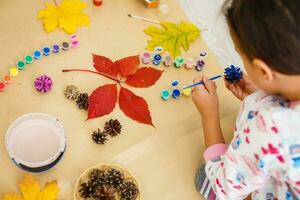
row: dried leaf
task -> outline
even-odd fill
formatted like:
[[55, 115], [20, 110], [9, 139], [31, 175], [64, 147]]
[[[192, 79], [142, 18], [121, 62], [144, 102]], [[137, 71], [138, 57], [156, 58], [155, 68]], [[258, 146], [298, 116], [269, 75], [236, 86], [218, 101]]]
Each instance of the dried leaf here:
[[87, 14], [82, 13], [82, 10], [87, 7], [87, 3], [80, 1], [82, 0], [62, 0], [61, 4], [57, 6], [53, 3], [47, 3], [45, 4], [46, 8], [43, 10], [39, 11], [38, 16], [38, 18], [42, 20], [44, 27], [45, 31], [49, 33], [53, 31], [54, 29], [58, 27], [64, 29], [67, 33], [72, 34], [76, 32], [77, 26], [81, 25], [85, 25], [85, 26], [89, 25], [90, 21], [89, 16], [85, 15]]
[[180, 48], [182, 47], [185, 51], [188, 51], [190, 44], [196, 40], [199, 36], [200, 35], [200, 31], [194, 24], [185, 22], [181, 22], [180, 24], [177, 24], [169, 22], [161, 22], [163, 29], [159, 28], [155, 26], [151, 26], [144, 30], [144, 32], [148, 35], [152, 37], [152, 40], [148, 41], [147, 49], [149, 50], [153, 50], [156, 46], [161, 46], [166, 50], [174, 57], [178, 56], [182, 53], [181, 52]]
[[136, 73], [131, 76], [128, 77], [125, 83], [133, 87], [140, 88], [146, 88], [151, 86], [155, 84], [158, 79], [160, 78], [163, 71], [160, 71], [153, 68], [149, 68], [143, 67], [144, 68], [139, 68]]
[[115, 62], [115, 64], [118, 68], [119, 72], [122, 77], [126, 77], [134, 74], [137, 70], [140, 64], [140, 59], [138, 55], [134, 56], [132, 56], [121, 59]]
[[112, 112], [114, 108], [117, 101], [117, 89], [116, 84], [106, 84], [108, 85], [101, 86], [94, 90], [92, 94], [90, 95], [89, 100], [88, 115], [88, 119], [91, 119], [104, 116]]
[[119, 105], [121, 110], [123, 111], [125, 115], [134, 120], [138, 122], [146, 124], [154, 126], [153, 125], [152, 120], [148, 106], [147, 102], [141, 97], [138, 96], [129, 90], [123, 87], [122, 86], [120, 90], [119, 101]]
[[27, 175], [19, 185], [20, 190], [23, 196], [24, 200], [36, 200], [39, 194], [40, 190], [40, 186], [38, 180], [37, 180], [33, 177], [29, 175]]
[[53, 181], [51, 182], [46, 184], [43, 190], [41, 191], [43, 192], [40, 192], [38, 200], [52, 200], [56, 199], [57, 196], [59, 192], [59, 188], [57, 186], [57, 181]]
[[108, 58], [103, 56], [93, 54], [93, 56], [94, 68], [99, 72], [101, 72], [107, 75], [111, 76], [115, 78], [117, 78], [118, 73], [118, 69], [111, 59]]
[[56, 200], [58, 195], [59, 189], [57, 185], [57, 181], [52, 181], [51, 183], [47, 183], [42, 191], [40, 191], [40, 186], [38, 180], [33, 177], [29, 175], [27, 175], [22, 181], [19, 185], [20, 190], [23, 196], [12, 193], [6, 193], [4, 196], [4, 200]]

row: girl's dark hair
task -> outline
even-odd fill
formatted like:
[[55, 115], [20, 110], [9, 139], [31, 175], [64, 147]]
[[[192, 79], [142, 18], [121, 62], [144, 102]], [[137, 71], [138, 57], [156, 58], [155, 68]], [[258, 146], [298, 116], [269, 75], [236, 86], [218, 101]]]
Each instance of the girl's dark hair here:
[[238, 40], [238, 45], [247, 56], [251, 60], [255, 58], [259, 58], [268, 64], [272, 68], [277, 71], [282, 73], [291, 75], [300, 74], [300, 0], [227, 0], [223, 7], [224, 12], [231, 31], [235, 35]]

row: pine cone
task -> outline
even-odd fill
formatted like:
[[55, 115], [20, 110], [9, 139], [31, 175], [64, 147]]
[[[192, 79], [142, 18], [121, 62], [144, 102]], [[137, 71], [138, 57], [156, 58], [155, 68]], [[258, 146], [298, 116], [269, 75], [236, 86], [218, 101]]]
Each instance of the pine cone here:
[[94, 192], [94, 188], [91, 183], [92, 182], [87, 182], [89, 183], [82, 183], [80, 186], [79, 192], [81, 197], [84, 198], [89, 198], [93, 196]]
[[105, 175], [105, 171], [98, 169], [93, 170], [90, 174], [90, 178], [89, 176], [91, 183], [92, 181], [93, 186], [98, 187], [96, 188], [103, 186], [105, 183], [105, 179], [106, 179]]
[[107, 139], [107, 134], [105, 132], [101, 132], [101, 131], [99, 128], [98, 130], [93, 132], [92, 137], [93, 141], [98, 144], [105, 144], [105, 143]]
[[109, 121], [105, 123], [104, 131], [109, 134], [109, 135], [113, 137], [116, 136], [121, 133], [121, 130], [122, 126], [118, 120], [116, 118], [115, 120], [111, 119]]
[[138, 197], [139, 191], [137, 185], [132, 181], [126, 181], [124, 184], [123, 188], [122, 186], [121, 199], [124, 200], [134, 200]]
[[76, 102], [80, 110], [81, 109], [87, 110], [88, 108], [88, 98], [89, 98], [87, 93], [83, 93], [79, 94], [79, 95], [76, 101]]
[[113, 187], [105, 186], [106, 185], [102, 186], [96, 189], [93, 196], [94, 198], [102, 200], [115, 200], [115, 194], [116, 190]]
[[124, 177], [123, 173], [122, 173], [119, 171], [115, 169], [109, 169], [106, 173], [106, 184], [115, 188], [118, 189], [123, 185], [124, 181]]
[[68, 85], [64, 91], [64, 94], [67, 99], [76, 100], [79, 95], [79, 91], [77, 87], [73, 85], [69, 85], [69, 87]]

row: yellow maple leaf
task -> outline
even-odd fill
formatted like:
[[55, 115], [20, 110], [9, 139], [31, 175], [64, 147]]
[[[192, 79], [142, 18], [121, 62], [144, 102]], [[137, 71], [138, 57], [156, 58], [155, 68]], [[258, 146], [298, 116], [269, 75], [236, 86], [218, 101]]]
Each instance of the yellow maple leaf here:
[[38, 18], [42, 20], [44, 27], [44, 28], [48, 33], [53, 31], [54, 30], [58, 27], [65, 30], [67, 33], [72, 34], [76, 32], [77, 26], [82, 25], [88, 26], [90, 22], [90, 20], [89, 16], [81, 12], [85, 7], [86, 9], [87, 4], [86, 3], [81, 1], [82, 0], [62, 0], [61, 4], [60, 5], [56, 5], [53, 3], [47, 3], [45, 4], [46, 8], [43, 10], [39, 11], [38, 16]]
[[155, 26], [150, 26], [146, 29], [144, 31], [146, 34], [152, 37], [152, 40], [149, 40], [146, 48], [149, 50], [153, 50], [155, 47], [160, 46], [164, 48], [167, 51], [174, 57], [179, 56], [181, 53], [181, 47], [186, 51], [188, 51], [190, 44], [196, 40], [199, 36], [200, 35], [200, 31], [194, 24], [185, 22], [181, 22], [180, 24], [177, 24], [169, 22], [161, 22], [162, 29]]
[[33, 177], [29, 175], [27, 175], [21, 182], [19, 185], [20, 190], [22, 194], [23, 195], [20, 195], [12, 193], [8, 193], [4, 195], [4, 200], [56, 200], [59, 190], [58, 186], [57, 185], [57, 181], [53, 181], [49, 183], [46, 184], [42, 191], [41, 190], [38, 180]]

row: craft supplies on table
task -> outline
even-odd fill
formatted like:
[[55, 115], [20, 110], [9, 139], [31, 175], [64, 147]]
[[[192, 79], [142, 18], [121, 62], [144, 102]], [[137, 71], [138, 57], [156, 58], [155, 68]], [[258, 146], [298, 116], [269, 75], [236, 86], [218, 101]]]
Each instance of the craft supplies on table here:
[[161, 94], [161, 98], [166, 101], [169, 100], [170, 96], [170, 92], [167, 90], [163, 90]]
[[166, 55], [168, 56], [165, 56], [163, 62], [164, 66], [168, 67], [172, 66], [173, 62], [173, 60], [171, 56], [170, 55]]
[[151, 53], [148, 51], [147, 51], [143, 53], [142, 58], [142, 63], [145, 64], [149, 64], [151, 61]]
[[10, 157], [15, 164], [21, 169], [29, 172], [36, 173], [47, 171], [56, 165], [60, 161], [63, 156], [66, 149], [66, 143], [65, 132], [63, 127], [59, 120], [53, 117], [46, 114], [40, 113], [28, 113], [18, 118], [11, 124], [6, 133], [5, 139], [5, 143], [7, 151]]
[[181, 93], [182, 92], [178, 89], [174, 89], [172, 92], [172, 96], [174, 99], [178, 99], [180, 97]]
[[174, 66], [177, 68], [181, 68], [184, 64], [184, 58], [180, 56], [179, 56], [175, 58]]
[[162, 60], [162, 56], [160, 54], [156, 54], [155, 56], [154, 54], [153, 60], [153, 64], [156, 65], [160, 65], [160, 64]]
[[[35, 60], [39, 60], [43, 56], [50, 56], [52, 51], [55, 54], [59, 54], [61, 48], [65, 51], [67, 51], [70, 47], [70, 43], [68, 42], [63, 42], [60, 47], [60, 45], [59, 44], [55, 44], [51, 46], [52, 48], [45, 46], [40, 50], [34, 50], [32, 54], [29, 54], [25, 55], [23, 60], [21, 60], [17, 61], [16, 65], [12, 67], [7, 71], [10, 72], [4, 76], [6, 76], [6, 80], [3, 79], [0, 83], [2, 86], [0, 90], [0, 92], [5, 90], [6, 86], [4, 85], [11, 83], [13, 77], [17, 77], [21, 71], [26, 69], [26, 65], [32, 64]], [[71, 47], [74, 48], [78, 47], [79, 43], [78, 39], [76, 35], [72, 35], [71, 38]]]

